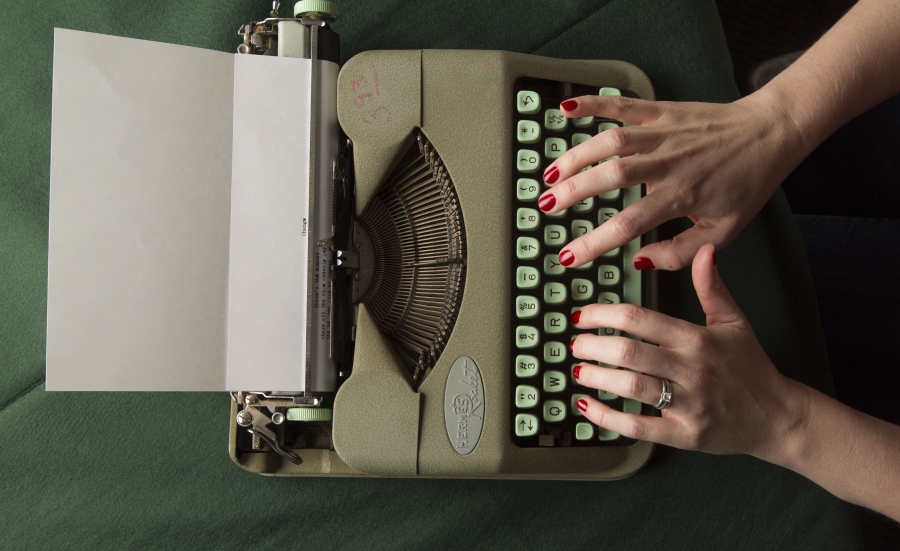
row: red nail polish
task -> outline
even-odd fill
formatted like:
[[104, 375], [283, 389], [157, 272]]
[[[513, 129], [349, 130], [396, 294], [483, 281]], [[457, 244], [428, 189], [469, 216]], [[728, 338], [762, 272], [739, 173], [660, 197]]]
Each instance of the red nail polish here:
[[653, 263], [649, 258], [643, 257], [639, 257], [634, 259], [633, 264], [636, 269], [641, 270], [654, 269], [655, 267]]
[[712, 258], [714, 266], [717, 264], [717, 252], [714, 248], [714, 250]]
[[548, 184], [553, 184], [557, 181], [559, 177], [559, 173], [558, 169], [554, 166], [545, 172], [543, 177], [545, 182]]
[[578, 323], [580, 318], [581, 312], [579, 309], [571, 314], [571, 320], [572, 324], [576, 324]]
[[588, 402], [584, 399], [580, 399], [576, 402], [577, 408], [583, 412], [587, 411], [588, 406]]
[[551, 194], [543, 197], [538, 201], [538, 206], [543, 212], [547, 212], [553, 208], [556, 203], [556, 198]]
[[573, 351], [574, 351], [574, 345], [577, 339], [577, 338], [578, 337], [574, 338], [570, 341], [570, 350]]
[[578, 103], [575, 99], [571, 99], [565, 101], [561, 103], [561, 107], [562, 109], [567, 111], [571, 111], [577, 108], [578, 104]]
[[581, 367], [580, 365], [576, 365], [573, 369], [572, 372], [573, 376], [577, 379], [579, 378]]
[[571, 265], [574, 261], [574, 254], [567, 250], [564, 250], [559, 253], [559, 258], [560, 262], [563, 266], [567, 266]]

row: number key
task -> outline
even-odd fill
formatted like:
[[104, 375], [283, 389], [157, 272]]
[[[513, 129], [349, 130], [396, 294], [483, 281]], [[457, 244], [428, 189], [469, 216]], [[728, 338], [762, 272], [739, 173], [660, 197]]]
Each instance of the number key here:
[[537, 228], [540, 220], [539, 213], [536, 209], [526, 208], [519, 208], [517, 212], [517, 228], [522, 231], [530, 231]]
[[538, 183], [536, 180], [527, 178], [519, 178], [517, 182], [517, 200], [525, 202], [531, 202], [536, 200], [539, 195], [540, 188]]
[[517, 239], [516, 248], [517, 258], [521, 260], [528, 260], [537, 258], [540, 253], [540, 245], [537, 239], [529, 237], [520, 237]]
[[540, 167], [540, 156], [536, 151], [523, 149], [518, 151], [517, 158], [517, 171], [525, 173], [534, 173], [538, 171]]
[[517, 287], [521, 289], [533, 289], [537, 288], [540, 282], [540, 276], [538, 270], [532, 267], [524, 266], [517, 267], [516, 278]]

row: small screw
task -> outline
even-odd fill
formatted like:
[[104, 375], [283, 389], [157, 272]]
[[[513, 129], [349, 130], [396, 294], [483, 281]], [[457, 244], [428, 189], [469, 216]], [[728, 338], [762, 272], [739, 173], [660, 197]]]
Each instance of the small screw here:
[[277, 412], [272, 415], [272, 422], [276, 425], [280, 425], [284, 422], [285, 418], [283, 414], [279, 412]]
[[246, 427], [252, 424], [252, 415], [247, 411], [242, 411], [237, 415], [236, 420], [237, 424], [243, 427]]
[[258, 402], [258, 398], [254, 395], [250, 394], [252, 395], [247, 395], [245, 398], [245, 403], [250, 404], [255, 404]]

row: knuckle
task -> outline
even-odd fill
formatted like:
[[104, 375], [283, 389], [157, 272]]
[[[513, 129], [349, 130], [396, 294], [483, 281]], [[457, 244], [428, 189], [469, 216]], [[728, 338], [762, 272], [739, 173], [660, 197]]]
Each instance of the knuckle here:
[[592, 408], [590, 402], [589, 403], [588, 411], [586, 413], [590, 414], [591, 420], [596, 424], [600, 426], [604, 426], [607, 420], [607, 416], [606, 411], [600, 408]]
[[694, 423], [687, 432], [687, 444], [690, 450], [702, 450], [708, 448], [713, 439], [713, 432], [711, 424], [704, 420], [699, 420]]
[[620, 113], [626, 113], [634, 108], [635, 104], [635, 100], [626, 96], [614, 96], [612, 103], [616, 110]]
[[636, 235], [637, 227], [637, 223], [632, 217], [625, 213], [620, 213], [612, 217], [607, 224], [609, 224], [609, 229], [616, 240], [623, 243], [631, 240], [634, 235]]
[[630, 180], [632, 169], [629, 162], [626, 162], [626, 159], [621, 158], [611, 160], [604, 163], [606, 166], [610, 181], [615, 187], [624, 187]]
[[596, 228], [590, 232], [576, 239], [576, 242], [582, 244], [584, 250], [594, 258], [599, 255], [599, 251], [603, 250], [604, 240], [602, 232], [600, 232], [598, 228]]
[[637, 355], [637, 343], [631, 339], [623, 338], [620, 347], [618, 356], [624, 365], [632, 365]]
[[714, 344], [709, 336], [706, 332], [697, 332], [693, 339], [692, 346], [696, 355], [703, 358], [709, 358], [715, 355]]
[[577, 170], [588, 164], [585, 160], [585, 149], [582, 147], [576, 147], [571, 149], [563, 155], [562, 161], [568, 169]]
[[642, 376], [635, 373], [633, 373], [628, 385], [628, 390], [631, 396], [636, 398], [644, 396], [647, 390], [647, 386], [645, 381]]
[[686, 212], [691, 210], [697, 203], [699, 199], [699, 192], [693, 185], [679, 185], [674, 191], [671, 203], [673, 209], [679, 212]]
[[631, 304], [623, 304], [619, 310], [619, 322], [622, 327], [620, 328], [627, 330], [635, 328], [642, 324], [645, 315], [643, 310], [638, 306]]
[[607, 142], [607, 146], [613, 150], [616, 151], [622, 150], [626, 148], [630, 141], [628, 132], [621, 127], [608, 130], [601, 134]]
[[648, 430], [645, 424], [639, 419], [629, 415], [629, 419], [623, 425], [622, 429], [625, 436], [638, 440], [646, 440], [648, 435]]

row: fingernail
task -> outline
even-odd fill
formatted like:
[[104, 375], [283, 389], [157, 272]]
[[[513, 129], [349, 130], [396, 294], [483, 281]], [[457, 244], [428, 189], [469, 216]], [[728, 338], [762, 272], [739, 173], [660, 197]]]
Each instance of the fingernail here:
[[564, 250], [559, 253], [559, 258], [560, 262], [563, 266], [567, 266], [571, 265], [574, 261], [574, 254], [567, 250]]
[[543, 197], [538, 201], [538, 206], [543, 212], [547, 212], [555, 206], [556, 202], [555, 196], [551, 194]]
[[577, 408], [583, 412], [586, 412], [588, 405], [587, 401], [584, 399], [580, 399], [576, 402]]
[[577, 339], [577, 338], [578, 337], [574, 338], [570, 341], [570, 350], [573, 351], [574, 351], [574, 345]]
[[578, 103], [575, 99], [571, 99], [565, 101], [561, 103], [561, 107], [562, 109], [567, 111], [571, 111], [577, 108], [578, 104]]
[[634, 266], [637, 270], [641, 270], [654, 269], [655, 267], [653, 263], [649, 258], [643, 257], [635, 258], [633, 262]]
[[715, 248], [713, 254], [712, 258], [714, 266], [717, 264], [717, 251]]
[[543, 177], [545, 182], [548, 184], [552, 184], [556, 182], [559, 177], [559, 173], [558, 169], [554, 166], [545, 172]]
[[581, 312], [579, 309], [571, 314], [571, 322], [572, 324], [576, 324], [578, 323], [580, 318]]
[[573, 369], [572, 372], [573, 376], [577, 379], [579, 378], [581, 367], [580, 365], [576, 365]]

